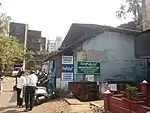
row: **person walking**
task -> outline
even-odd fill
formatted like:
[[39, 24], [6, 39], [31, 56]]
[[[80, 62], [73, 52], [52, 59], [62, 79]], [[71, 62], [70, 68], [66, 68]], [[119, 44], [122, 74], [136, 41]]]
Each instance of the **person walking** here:
[[16, 80], [17, 80], [16, 86], [17, 96], [17, 107], [23, 107], [23, 99], [21, 95], [21, 93], [23, 89], [24, 85], [25, 87], [26, 81], [26, 80], [24, 76], [22, 75], [24, 75], [24, 71], [21, 71], [17, 76]]
[[[30, 109], [30, 112], [33, 108], [33, 104], [35, 92], [36, 86], [38, 79], [39, 78], [35, 75], [35, 71], [32, 70], [30, 73], [31, 74], [27, 76], [26, 81], [25, 96], [25, 105], [26, 109], [25, 107], [25, 112], [29, 111]], [[30, 105], [28, 104], [30, 103]], [[29, 101], [30, 99], [30, 102]]]
[[3, 77], [4, 79], [3, 71], [1, 71], [0, 74], [0, 93], [2, 93], [3, 89]]

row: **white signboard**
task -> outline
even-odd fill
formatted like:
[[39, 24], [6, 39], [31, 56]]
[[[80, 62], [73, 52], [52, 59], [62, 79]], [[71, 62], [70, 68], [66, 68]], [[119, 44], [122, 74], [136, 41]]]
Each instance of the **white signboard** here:
[[109, 84], [108, 86], [111, 92], [112, 91], [117, 91], [117, 84]]
[[94, 81], [94, 75], [86, 75], [85, 77], [85, 81], [95, 82]]
[[73, 64], [73, 56], [62, 56], [62, 64]]
[[62, 81], [73, 81], [73, 73], [62, 73]]
[[56, 88], [59, 89], [61, 88], [61, 79], [60, 78], [56, 78]]

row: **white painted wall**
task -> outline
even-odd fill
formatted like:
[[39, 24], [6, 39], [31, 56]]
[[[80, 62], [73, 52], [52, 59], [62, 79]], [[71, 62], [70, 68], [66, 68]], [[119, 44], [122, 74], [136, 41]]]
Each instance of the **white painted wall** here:
[[[102, 51], [106, 51], [108, 53], [105, 55], [105, 59], [107, 56], [107, 60], [99, 60], [101, 63], [101, 74], [100, 76], [96, 76], [96, 80], [128, 80], [136, 80], [141, 79], [145, 76], [144, 73], [145, 73], [142, 67], [145, 66], [145, 61], [143, 60], [136, 59], [134, 55], [134, 36], [124, 34], [124, 33], [109, 32], [105, 32], [87, 41], [82, 44], [82, 50], [85, 51], [90, 50], [94, 50], [102, 52]], [[79, 77], [76, 77], [76, 79], [79, 79]], [[90, 60], [89, 57], [88, 60]]]

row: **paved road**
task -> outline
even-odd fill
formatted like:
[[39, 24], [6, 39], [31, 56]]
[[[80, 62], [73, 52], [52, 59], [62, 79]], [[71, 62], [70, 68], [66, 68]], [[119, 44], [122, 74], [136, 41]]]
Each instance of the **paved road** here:
[[[2, 94], [0, 94], [0, 113], [20, 113], [24, 111], [24, 108], [16, 108], [16, 91], [15, 93], [12, 89], [15, 83], [15, 79], [14, 78], [6, 77], [4, 81], [4, 90]], [[49, 102], [43, 104], [36, 107], [34, 107], [34, 109], [28, 113], [58, 113], [62, 111], [65, 111], [67, 108], [67, 103], [62, 100], [57, 100]]]
[[[51, 101], [38, 106], [34, 107], [34, 109], [28, 113], [93, 113], [93, 109], [92, 112], [90, 108], [90, 103], [88, 102], [84, 102], [86, 103], [71, 105], [73, 104], [67, 105], [69, 104], [65, 101], [61, 99], [56, 99], [58, 100], [53, 100]], [[2, 94], [0, 94], [0, 113], [22, 113], [24, 110], [24, 108], [16, 108], [16, 92], [15, 92], [12, 90], [15, 83], [15, 79], [14, 78], [6, 77], [4, 81], [4, 90]], [[102, 105], [103, 107], [103, 101], [96, 101], [98, 105]], [[71, 99], [74, 103], [76, 103], [75, 99]], [[98, 113], [100, 113], [99, 111]]]

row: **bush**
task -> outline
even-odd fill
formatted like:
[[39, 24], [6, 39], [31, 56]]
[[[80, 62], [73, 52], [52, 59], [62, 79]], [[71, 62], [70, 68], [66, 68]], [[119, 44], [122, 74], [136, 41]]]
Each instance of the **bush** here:
[[126, 85], [125, 94], [128, 99], [132, 100], [136, 99], [138, 95], [137, 96], [138, 92], [138, 89], [136, 87], [128, 85]]

